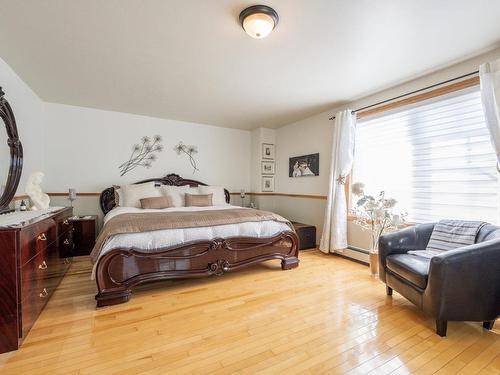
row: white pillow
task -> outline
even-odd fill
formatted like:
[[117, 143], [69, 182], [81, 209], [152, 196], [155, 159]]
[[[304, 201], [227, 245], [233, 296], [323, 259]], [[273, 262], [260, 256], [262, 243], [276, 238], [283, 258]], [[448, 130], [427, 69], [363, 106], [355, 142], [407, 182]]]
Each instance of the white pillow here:
[[213, 194], [212, 202], [214, 206], [225, 205], [227, 204], [225, 199], [224, 188], [220, 186], [203, 186], [199, 185], [198, 188], [199, 194]]
[[114, 185], [115, 199], [115, 207], [119, 207], [123, 205], [123, 195], [121, 190], [119, 186]]
[[122, 185], [120, 188], [121, 197], [120, 195], [120, 206], [125, 207], [130, 207], [141, 208], [141, 204], [140, 200], [145, 198], [158, 197], [162, 196], [160, 190], [156, 188], [154, 182], [148, 182], [148, 183], [129, 185]]
[[198, 187], [182, 186], [177, 186], [161, 185], [160, 190], [162, 195], [169, 196], [174, 207], [185, 207], [185, 193], [194, 194], [198, 194]]
[[118, 189], [117, 192], [118, 198], [118, 202], [119, 202], [118, 206], [121, 204], [119, 203], [123, 201], [123, 195], [121, 189]]

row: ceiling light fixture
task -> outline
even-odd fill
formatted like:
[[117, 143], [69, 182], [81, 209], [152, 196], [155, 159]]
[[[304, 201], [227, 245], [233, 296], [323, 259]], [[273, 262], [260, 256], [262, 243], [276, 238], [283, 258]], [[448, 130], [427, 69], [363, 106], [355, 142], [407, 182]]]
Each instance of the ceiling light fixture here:
[[254, 38], [259, 39], [265, 38], [277, 26], [279, 19], [277, 12], [269, 6], [261, 5], [256, 5], [247, 8], [242, 11], [239, 16], [240, 24], [247, 34]]

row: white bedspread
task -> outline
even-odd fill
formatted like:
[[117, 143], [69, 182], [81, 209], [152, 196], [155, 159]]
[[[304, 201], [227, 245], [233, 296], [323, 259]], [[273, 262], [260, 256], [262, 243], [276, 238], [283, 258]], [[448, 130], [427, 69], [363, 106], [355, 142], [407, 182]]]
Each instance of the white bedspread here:
[[[101, 252], [100, 257], [115, 248], [121, 247], [126, 248], [136, 248], [147, 251], [153, 251], [159, 248], [168, 247], [177, 245], [192, 241], [205, 240], [210, 240], [216, 238], [226, 238], [239, 236], [258, 237], [271, 237], [279, 233], [291, 229], [284, 223], [269, 221], [263, 221], [205, 227], [161, 230], [136, 233], [119, 234], [109, 238], [105, 243]], [[219, 210], [223, 209], [242, 208], [237, 206], [227, 205], [222, 206], [200, 207], [177, 207], [159, 210], [153, 209], [145, 209], [126, 207], [117, 207], [110, 211], [104, 218], [104, 223], [116, 216], [127, 213], [133, 213], [185, 211]]]

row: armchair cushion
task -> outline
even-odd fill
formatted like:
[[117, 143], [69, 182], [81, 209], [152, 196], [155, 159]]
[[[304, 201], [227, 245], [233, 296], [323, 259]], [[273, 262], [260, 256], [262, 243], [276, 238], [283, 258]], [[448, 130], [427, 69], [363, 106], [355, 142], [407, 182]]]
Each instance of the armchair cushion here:
[[429, 275], [430, 259], [418, 256], [407, 254], [394, 254], [387, 256], [386, 260], [388, 269], [393, 273], [410, 282], [421, 289], [425, 289], [427, 285], [428, 275]]

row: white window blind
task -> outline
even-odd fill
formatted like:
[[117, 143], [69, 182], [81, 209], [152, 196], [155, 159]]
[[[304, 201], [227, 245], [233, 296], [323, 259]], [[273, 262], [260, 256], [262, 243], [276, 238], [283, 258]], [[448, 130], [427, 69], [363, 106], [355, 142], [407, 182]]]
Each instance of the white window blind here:
[[413, 222], [428, 222], [446, 218], [481, 220], [495, 223], [499, 222], [499, 184], [495, 157], [486, 126], [478, 87], [462, 90], [389, 113], [358, 121], [355, 155], [352, 182], [364, 182], [366, 193], [375, 194], [384, 189], [387, 196], [397, 199], [399, 210], [408, 213], [407, 220]]

